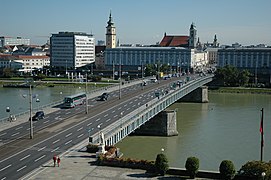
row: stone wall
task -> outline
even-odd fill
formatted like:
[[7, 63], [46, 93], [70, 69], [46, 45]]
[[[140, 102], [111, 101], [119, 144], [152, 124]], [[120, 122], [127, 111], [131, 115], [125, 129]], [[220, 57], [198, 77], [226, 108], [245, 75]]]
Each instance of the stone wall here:
[[205, 103], [209, 102], [208, 97], [208, 88], [207, 86], [203, 86], [198, 88], [197, 89], [190, 93], [185, 96], [178, 101], [180, 102], [194, 102]]

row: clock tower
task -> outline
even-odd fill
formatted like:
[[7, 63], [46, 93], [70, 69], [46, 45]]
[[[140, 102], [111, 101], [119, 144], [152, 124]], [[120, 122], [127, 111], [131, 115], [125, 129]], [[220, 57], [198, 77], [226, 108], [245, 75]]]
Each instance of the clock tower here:
[[109, 21], [108, 19], [106, 30], [106, 48], [115, 48], [116, 46], [116, 27], [115, 29], [114, 23], [112, 19], [111, 13], [110, 11]]
[[197, 37], [197, 31], [193, 22], [190, 27], [189, 40], [189, 47], [191, 48], [195, 48], [196, 47]]

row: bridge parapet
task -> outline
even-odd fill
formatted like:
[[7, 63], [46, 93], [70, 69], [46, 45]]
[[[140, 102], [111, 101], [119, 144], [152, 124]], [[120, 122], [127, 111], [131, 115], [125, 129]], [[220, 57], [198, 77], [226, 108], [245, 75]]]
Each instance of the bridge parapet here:
[[[145, 104], [142, 104], [141, 106], [130, 113], [123, 116], [117, 121], [107, 127], [101, 128], [105, 138], [106, 145], [113, 145], [120, 141], [127, 136], [132, 133], [137, 129], [159, 113], [164, 110], [175, 102], [196, 89], [211, 81], [212, 81], [213, 75], [208, 76], [204, 77], [192, 80], [191, 80], [181, 87], [177, 87], [169, 90], [167, 94], [165, 93], [161, 94], [161, 96], [157, 97], [153, 96], [152, 100]], [[90, 137], [92, 144], [98, 144], [99, 140], [99, 131]]]

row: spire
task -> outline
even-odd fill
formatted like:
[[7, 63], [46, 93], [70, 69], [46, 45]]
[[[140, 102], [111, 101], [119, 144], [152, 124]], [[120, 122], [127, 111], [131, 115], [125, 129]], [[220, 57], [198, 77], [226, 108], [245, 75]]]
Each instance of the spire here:
[[195, 26], [193, 21], [190, 27], [190, 31], [192, 29], [195, 29]]
[[164, 36], [165, 38], [167, 35], [165, 31]]
[[111, 14], [111, 10], [110, 9], [109, 21], [107, 22], [108, 26], [110, 26], [114, 25], [113, 19]]

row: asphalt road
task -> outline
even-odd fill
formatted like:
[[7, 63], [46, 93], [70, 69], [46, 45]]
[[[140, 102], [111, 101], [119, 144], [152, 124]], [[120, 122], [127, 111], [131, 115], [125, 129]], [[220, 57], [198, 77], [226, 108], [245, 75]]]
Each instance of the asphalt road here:
[[19, 125], [0, 132], [0, 142], [2, 143], [0, 147], [0, 179], [19, 179], [30, 172], [52, 159], [53, 155], [58, 155], [68, 150], [73, 146], [88, 138], [88, 136], [98, 132], [100, 130], [96, 127], [100, 125], [101, 129], [120, 119], [121, 112], [123, 116], [128, 114], [137, 108], [144, 105], [154, 98], [156, 98], [154, 92], [168, 89], [170, 83], [175, 82], [181, 78], [172, 78], [169, 80], [162, 80], [158, 83], [148, 83], [142, 91], [142, 86], [139, 84], [124, 88], [121, 89], [121, 99], [119, 99], [119, 91], [117, 90], [109, 93], [109, 97], [107, 101], [97, 101], [97, 98], [89, 99], [88, 114], [85, 114], [85, 105], [81, 105], [71, 109], [60, 109], [57, 111], [45, 115], [45, 119], [35, 122], [34, 123], [34, 138], [30, 140], [29, 137], [29, 123], [23, 123]]

